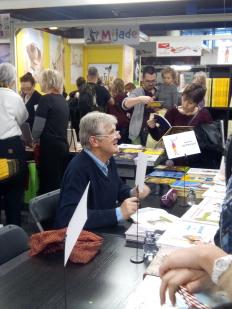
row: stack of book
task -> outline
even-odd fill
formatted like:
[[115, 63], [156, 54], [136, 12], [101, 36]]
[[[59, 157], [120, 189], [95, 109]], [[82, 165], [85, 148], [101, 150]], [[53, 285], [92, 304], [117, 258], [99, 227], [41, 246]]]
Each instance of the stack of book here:
[[205, 106], [210, 107], [228, 107], [229, 104], [228, 99], [229, 101], [229, 96], [230, 78], [207, 78], [206, 82], [206, 86], [207, 90], [205, 98]]
[[177, 195], [180, 196], [187, 196], [188, 193], [190, 188], [193, 189], [196, 194], [197, 199], [198, 198], [202, 198], [205, 191], [209, 189], [213, 184], [214, 177], [218, 174], [219, 170], [217, 169], [212, 169], [194, 168], [190, 168], [184, 176], [179, 180], [171, 184], [171, 187], [177, 191]]
[[156, 232], [160, 234], [168, 228], [172, 223], [176, 222], [180, 219], [179, 218], [175, 216], [170, 214], [166, 211], [162, 209], [153, 208], [149, 207], [145, 207], [147, 208], [142, 208], [138, 210], [138, 215], [137, 217], [137, 212], [131, 216], [131, 218], [134, 222], [130, 227], [125, 233], [127, 242], [128, 241], [132, 241], [133, 242], [137, 241], [137, 224], [136, 224], [138, 221], [138, 240], [140, 243], [144, 243], [145, 233], [147, 230]]
[[176, 179], [180, 179], [184, 176], [185, 172], [189, 169], [189, 167], [181, 166], [176, 166], [178, 167], [172, 166], [171, 166], [160, 165], [156, 166], [153, 172], [147, 175], [145, 181], [146, 183], [165, 184], [169, 185], [173, 184], [176, 180]]

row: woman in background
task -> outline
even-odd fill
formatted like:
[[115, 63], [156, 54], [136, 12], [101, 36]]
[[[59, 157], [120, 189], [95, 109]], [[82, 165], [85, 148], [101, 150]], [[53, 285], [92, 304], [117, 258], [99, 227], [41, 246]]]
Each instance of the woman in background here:
[[40, 78], [40, 82], [41, 90], [46, 94], [41, 97], [36, 113], [32, 134], [35, 142], [39, 142], [40, 147], [39, 168], [40, 185], [39, 190], [39, 195], [60, 188], [60, 184], [67, 160], [68, 152], [67, 132], [69, 116], [69, 110], [68, 105], [62, 94], [63, 88], [63, 79], [61, 75], [58, 71], [48, 69], [43, 71]]
[[[193, 83], [186, 86], [182, 94], [181, 102], [181, 106], [171, 108], [166, 112], [165, 117], [167, 119], [171, 126], [197, 126], [202, 124], [211, 123], [213, 120], [210, 114], [207, 109], [199, 107], [199, 103], [203, 100], [206, 92], [206, 88], [198, 84]], [[156, 140], [158, 140], [167, 132], [162, 130], [156, 123], [156, 119], [155, 117], [147, 122], [150, 134]]]
[[122, 103], [125, 98], [127, 95], [124, 90], [124, 82], [121, 78], [116, 78], [113, 83], [112, 88], [112, 96], [114, 100], [114, 105], [109, 105], [108, 109], [108, 113], [114, 115], [117, 119], [117, 128], [120, 132], [121, 137], [120, 139], [120, 143], [130, 143], [129, 136], [128, 138], [129, 132], [129, 121], [128, 113], [122, 109]]
[[[206, 84], [207, 74], [205, 72], [201, 71], [194, 73], [193, 83], [198, 84], [206, 88]], [[201, 108], [205, 106], [205, 100], [204, 97], [200, 103], [199, 101], [199, 107]]]
[[28, 113], [22, 99], [13, 89], [15, 85], [16, 75], [14, 66], [9, 63], [2, 63], [0, 66], [0, 157], [10, 159], [17, 159], [19, 171], [17, 175], [10, 179], [0, 183], [0, 203], [2, 202], [5, 209], [6, 217], [6, 224], [13, 224], [20, 225], [21, 222], [20, 217], [20, 213], [23, 203], [26, 167], [25, 148], [23, 143], [20, 137], [22, 134], [20, 127], [26, 120], [28, 117]]
[[21, 90], [21, 95], [26, 106], [29, 116], [26, 122], [28, 122], [30, 126], [31, 131], [33, 126], [35, 115], [35, 111], [38, 105], [41, 95], [38, 91], [35, 90], [35, 85], [36, 83], [34, 78], [30, 72], [28, 72], [20, 78]]

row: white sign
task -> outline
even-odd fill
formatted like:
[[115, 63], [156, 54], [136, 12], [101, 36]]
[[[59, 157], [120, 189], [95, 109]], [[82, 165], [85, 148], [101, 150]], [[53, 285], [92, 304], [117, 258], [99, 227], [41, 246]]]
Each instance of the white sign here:
[[135, 185], [138, 186], [139, 192], [142, 192], [143, 190], [145, 177], [147, 164], [147, 157], [143, 152], [139, 152], [141, 153], [138, 153], [138, 157], [136, 173]]
[[184, 132], [182, 133], [163, 136], [163, 140], [168, 157], [170, 159], [196, 154], [201, 152], [197, 141], [196, 136], [194, 131], [187, 131], [189, 132]]
[[104, 25], [106, 26], [86, 27], [84, 29], [84, 34], [85, 42], [88, 44], [133, 44], [131, 45], [139, 44], [139, 29], [137, 25], [129, 26], [116, 26]]
[[201, 56], [201, 42], [195, 42], [197, 41], [190, 42], [186, 42], [185, 44], [184, 38], [182, 41], [178, 42], [157, 42], [156, 47], [156, 56], [163, 57], [168, 57], [173, 56], [171, 57], [186, 56]]
[[218, 46], [218, 56], [217, 63], [220, 64], [232, 64], [232, 42], [227, 40], [228, 41], [220, 41], [220, 44]]
[[65, 249], [64, 266], [66, 266], [66, 264], [72, 251], [81, 232], [84, 226], [87, 219], [87, 197], [90, 183], [89, 182], [85, 190], [79, 203], [76, 208], [76, 209], [71, 219], [67, 228], [66, 235], [65, 245]]

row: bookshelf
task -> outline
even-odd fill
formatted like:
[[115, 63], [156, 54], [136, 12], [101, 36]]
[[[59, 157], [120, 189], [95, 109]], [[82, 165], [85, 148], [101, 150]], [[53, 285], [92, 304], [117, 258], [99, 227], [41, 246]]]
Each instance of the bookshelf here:
[[[206, 65], [206, 72], [208, 72], [208, 76], [213, 80], [212, 85], [211, 97], [210, 102], [210, 106], [206, 107], [211, 114], [214, 120], [224, 120], [224, 125], [225, 137], [227, 137], [228, 131], [228, 124], [229, 120], [232, 120], [232, 107], [230, 106], [232, 91], [232, 65]], [[220, 97], [217, 103], [218, 88], [224, 96], [224, 100], [220, 101]], [[226, 82], [223, 86], [223, 79]], [[213, 89], [214, 86], [217, 89]]]

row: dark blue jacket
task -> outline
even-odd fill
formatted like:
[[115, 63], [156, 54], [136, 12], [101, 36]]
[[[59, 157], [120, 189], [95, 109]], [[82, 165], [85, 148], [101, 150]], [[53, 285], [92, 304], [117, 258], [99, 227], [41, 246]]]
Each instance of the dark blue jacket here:
[[89, 229], [113, 225], [117, 224], [117, 220], [115, 208], [118, 206], [117, 201], [120, 203], [130, 196], [130, 187], [122, 182], [118, 175], [115, 163], [113, 158], [110, 159], [108, 167], [108, 176], [105, 176], [89, 155], [83, 151], [81, 153], [74, 157], [68, 166], [65, 172], [62, 183], [61, 192], [60, 203], [56, 213], [55, 226], [57, 228], [61, 228], [67, 226], [79, 202], [89, 181], [90, 181], [90, 186], [88, 196], [88, 217], [85, 228]]

